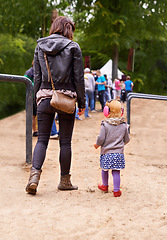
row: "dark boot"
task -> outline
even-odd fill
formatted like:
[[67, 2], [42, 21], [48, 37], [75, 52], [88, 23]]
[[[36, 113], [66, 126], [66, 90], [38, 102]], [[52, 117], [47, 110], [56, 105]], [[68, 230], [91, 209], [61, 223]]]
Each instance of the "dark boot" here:
[[31, 167], [30, 172], [29, 182], [28, 183], [26, 187], [26, 191], [27, 193], [35, 195], [37, 190], [38, 182], [39, 184], [40, 177], [42, 170], [38, 170], [33, 167]]
[[61, 190], [77, 190], [78, 188], [78, 186], [73, 186], [70, 179], [71, 175], [69, 174], [61, 176], [60, 182], [58, 186], [58, 189]]

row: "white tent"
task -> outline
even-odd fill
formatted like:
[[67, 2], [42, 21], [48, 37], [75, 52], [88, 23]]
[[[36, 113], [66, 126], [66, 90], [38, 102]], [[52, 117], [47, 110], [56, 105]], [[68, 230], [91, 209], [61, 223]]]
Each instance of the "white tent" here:
[[[100, 70], [102, 75], [106, 74], [107, 76], [107, 78], [112, 79], [112, 60], [110, 59]], [[121, 80], [123, 74], [118, 68], [118, 78], [120, 78]]]

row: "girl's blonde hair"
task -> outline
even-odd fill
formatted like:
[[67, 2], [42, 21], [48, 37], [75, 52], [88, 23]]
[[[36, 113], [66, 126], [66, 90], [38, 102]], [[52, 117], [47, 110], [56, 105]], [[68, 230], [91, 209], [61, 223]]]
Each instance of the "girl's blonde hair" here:
[[110, 113], [108, 117], [109, 118], [117, 118], [115, 117], [120, 118], [122, 113], [121, 108], [121, 104], [120, 102], [116, 100], [112, 100], [111, 102], [107, 102], [106, 105], [107, 106], [109, 107]]

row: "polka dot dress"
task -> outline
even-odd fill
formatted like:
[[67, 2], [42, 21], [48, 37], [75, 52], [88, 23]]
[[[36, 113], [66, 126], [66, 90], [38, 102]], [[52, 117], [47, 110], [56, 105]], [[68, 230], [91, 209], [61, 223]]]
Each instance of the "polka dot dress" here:
[[106, 154], [102, 154], [100, 157], [100, 167], [104, 170], [114, 169], [115, 170], [120, 170], [125, 168], [125, 161], [124, 154], [118, 153], [110, 153]]

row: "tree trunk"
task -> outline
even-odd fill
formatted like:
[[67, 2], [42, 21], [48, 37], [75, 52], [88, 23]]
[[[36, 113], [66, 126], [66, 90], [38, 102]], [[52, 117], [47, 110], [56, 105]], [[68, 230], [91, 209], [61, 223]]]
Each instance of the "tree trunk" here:
[[46, 19], [44, 14], [43, 18], [42, 27], [42, 37], [45, 37], [46, 30], [45, 27], [45, 19]]
[[59, 15], [58, 11], [55, 9], [52, 10], [51, 21], [51, 25], [53, 22]]
[[118, 77], [118, 46], [115, 44], [113, 47], [113, 55], [112, 62], [113, 60], [112, 67], [112, 79], [114, 82], [114, 79]]

